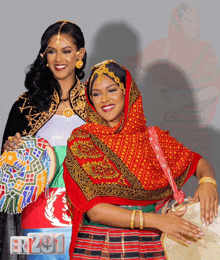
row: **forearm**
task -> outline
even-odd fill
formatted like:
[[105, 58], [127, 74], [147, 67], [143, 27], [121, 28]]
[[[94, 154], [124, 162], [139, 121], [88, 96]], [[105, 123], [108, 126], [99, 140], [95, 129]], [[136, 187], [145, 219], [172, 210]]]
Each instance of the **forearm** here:
[[201, 158], [198, 163], [196, 172], [195, 174], [198, 179], [198, 180], [202, 178], [203, 177], [210, 177], [214, 178], [215, 176], [214, 169], [210, 163], [206, 160], [202, 158]]
[[[201, 221], [206, 223], [206, 227], [207, 226], [213, 222], [213, 216], [217, 217], [218, 215], [218, 195], [216, 187], [216, 182], [217, 181], [213, 180], [215, 176], [214, 172], [214, 168], [203, 158], [198, 161], [197, 169], [195, 174], [199, 181], [199, 186], [196, 192], [195, 191], [194, 199], [198, 200], [200, 201], [201, 213]], [[202, 178], [204, 177], [209, 177], [207, 178]]]
[[[188, 222], [181, 218], [185, 214], [186, 210], [183, 211], [173, 212], [163, 215], [159, 214], [147, 213], [143, 213], [143, 228], [153, 228], [158, 229], [163, 232], [170, 234], [184, 241], [190, 243], [184, 236], [183, 238], [183, 233], [194, 238], [198, 238], [203, 235], [200, 229], [189, 222]], [[132, 210], [125, 209], [115, 205], [104, 203], [102, 203], [95, 206], [87, 212], [88, 216], [93, 222], [115, 227], [124, 228], [131, 228], [131, 224]], [[140, 215], [137, 211], [134, 220], [134, 228], [140, 229]]]
[[[87, 214], [91, 221], [97, 223], [105, 225], [117, 227], [122, 228], [130, 228], [131, 226], [131, 222], [132, 210], [125, 209], [111, 204], [106, 203], [102, 203], [95, 206], [87, 212]], [[143, 213], [144, 221], [143, 220], [144, 228], [156, 228], [155, 223], [155, 218], [157, 218], [157, 214], [147, 213]], [[139, 212], [136, 212], [134, 220], [134, 228], [140, 228], [140, 219]]]

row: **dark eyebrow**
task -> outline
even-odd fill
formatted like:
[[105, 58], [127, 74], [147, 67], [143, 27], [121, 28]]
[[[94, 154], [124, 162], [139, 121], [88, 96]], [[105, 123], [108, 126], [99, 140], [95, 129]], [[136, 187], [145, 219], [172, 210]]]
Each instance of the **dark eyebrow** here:
[[[106, 87], [109, 88], [112, 86], [119, 86], [115, 83], [113, 84], [112, 84]], [[93, 87], [92, 91], [97, 90], [95, 91], [100, 91], [98, 89], [94, 89]]]
[[[66, 49], [67, 48], [74, 48], [71, 46], [65, 46], [67, 47], [63, 47], [62, 50]], [[50, 46], [48, 46], [48, 49], [58, 50]]]

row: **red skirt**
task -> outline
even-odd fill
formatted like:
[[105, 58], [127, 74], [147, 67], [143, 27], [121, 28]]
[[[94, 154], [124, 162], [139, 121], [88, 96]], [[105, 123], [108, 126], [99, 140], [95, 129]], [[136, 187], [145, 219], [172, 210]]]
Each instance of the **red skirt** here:
[[160, 232], [154, 229], [148, 230], [136, 230], [113, 228], [100, 227], [89, 225], [85, 225], [80, 229], [76, 243], [76, 246], [73, 254], [69, 259], [90, 259], [88, 260], [97, 259], [103, 260], [118, 259], [150, 259], [157, 259], [159, 260], [166, 259], [161, 242], [160, 237]]

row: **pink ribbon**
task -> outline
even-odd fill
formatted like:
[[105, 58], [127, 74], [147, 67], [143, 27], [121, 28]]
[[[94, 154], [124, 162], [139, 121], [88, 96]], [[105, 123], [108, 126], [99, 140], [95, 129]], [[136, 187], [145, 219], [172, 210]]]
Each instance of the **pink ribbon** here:
[[158, 141], [158, 139], [156, 131], [154, 126], [150, 127], [148, 127], [149, 137], [149, 139], [151, 143], [152, 148], [155, 153], [159, 163], [166, 177], [167, 178], [174, 193], [174, 199], [179, 203], [180, 203], [184, 202], [185, 194], [182, 190], [179, 191], [173, 178], [172, 173], [168, 165], [161, 147]]

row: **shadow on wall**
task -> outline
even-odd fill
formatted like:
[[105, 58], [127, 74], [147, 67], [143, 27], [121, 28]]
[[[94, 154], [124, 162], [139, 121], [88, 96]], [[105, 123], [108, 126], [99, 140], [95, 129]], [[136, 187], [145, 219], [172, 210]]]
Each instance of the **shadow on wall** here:
[[[148, 121], [148, 125], [156, 125], [165, 130], [169, 130], [171, 135], [184, 144], [188, 148], [193, 150], [200, 154], [205, 158], [209, 160], [212, 160], [211, 145], [209, 138], [209, 131], [206, 122], [208, 116], [204, 113], [208, 111], [201, 111], [196, 100], [196, 93], [192, 86], [190, 79], [178, 66], [170, 62], [161, 60], [160, 62], [153, 63], [147, 67], [147, 74], [142, 82], [141, 86], [147, 86], [143, 94], [144, 104], [144, 108], [146, 112], [146, 116]], [[204, 108], [207, 108], [210, 101], [204, 100], [203, 103]]]
[[[153, 62], [146, 67], [147, 74], [140, 80], [137, 83], [142, 92], [143, 100], [143, 105], [148, 126], [152, 125], [156, 125], [165, 130], [169, 130], [171, 135], [188, 148], [198, 153], [204, 158], [211, 162], [215, 169], [218, 170], [219, 166], [220, 144], [220, 134], [219, 130], [213, 128], [208, 125], [215, 112], [216, 104], [218, 101], [218, 97], [212, 96], [210, 98], [209, 88], [204, 88], [205, 93], [199, 93], [193, 86], [190, 77], [177, 65], [167, 60], [161, 60], [156, 62]], [[183, 188], [187, 195], [193, 195], [198, 185], [197, 179], [192, 179]], [[219, 183], [219, 177], [216, 173], [216, 178]]]
[[[126, 66], [137, 67], [136, 82], [140, 89], [143, 96], [143, 105], [148, 125], [156, 125], [165, 130], [169, 130], [171, 135], [181, 142], [187, 147], [201, 155], [212, 163], [217, 171], [219, 164], [220, 144], [219, 146], [220, 134], [219, 130], [211, 129], [209, 125], [215, 113], [220, 94], [220, 69], [216, 55], [209, 43], [200, 40], [200, 28], [199, 15], [194, 4], [187, 3], [183, 3], [174, 7], [171, 13], [168, 30], [168, 37], [165, 39], [158, 39], [150, 43], [149, 46], [134, 56], [129, 57], [124, 64]], [[188, 192], [192, 191], [191, 186], [188, 186]], [[220, 181], [219, 176], [216, 176], [217, 181]], [[199, 185], [193, 185], [194, 189]]]
[[[89, 75], [92, 67], [96, 64], [105, 60], [111, 59], [115, 61], [120, 64], [123, 64], [129, 56], [136, 54], [140, 47], [139, 48], [140, 37], [138, 33], [131, 25], [124, 21], [108, 21], [103, 24], [98, 28], [94, 34], [92, 39], [89, 44], [93, 47], [89, 55], [87, 66], [88, 73], [85, 74]], [[134, 62], [129, 69], [135, 79], [135, 74], [134, 76], [136, 66]]]

